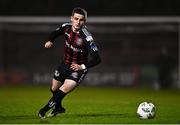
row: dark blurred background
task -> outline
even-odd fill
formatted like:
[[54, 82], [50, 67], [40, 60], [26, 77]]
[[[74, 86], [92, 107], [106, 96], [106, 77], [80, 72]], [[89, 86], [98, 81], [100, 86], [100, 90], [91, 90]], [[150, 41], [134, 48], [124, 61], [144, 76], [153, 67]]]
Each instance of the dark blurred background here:
[[88, 12], [89, 17], [87, 25], [95, 40], [99, 48], [103, 63], [95, 68], [91, 69], [82, 85], [87, 86], [109, 86], [132, 87], [151, 87], [155, 89], [168, 88], [180, 88], [180, 85], [178, 81], [179, 35], [180, 14], [179, 1], [177, 0], [138, 0], [134, 1], [130, 0], [116, 0], [112, 1], [106, 0], [93, 0], [89, 1], [81, 0], [39, 0], [35, 1], [13, 0], [1, 0], [0, 3], [0, 84], [49, 84], [53, 75], [54, 70], [61, 60], [63, 53], [63, 37], [57, 38], [54, 48], [48, 50], [43, 47], [46, 40], [51, 31], [55, 30], [60, 25], [64, 22], [69, 21], [72, 9], [75, 7], [80, 7], [85, 8]]
[[148, 16], [146, 15], [153, 16], [175, 16], [180, 15], [179, 0], [135, 0], [137, 1], [129, 0], [115, 0], [111, 1], [107, 0], [91, 0], [87, 1], [83, 0], [36, 0], [38, 1], [33, 0], [29, 1], [21, 0], [1, 0], [0, 3], [0, 15], [10, 15], [12, 16], [17, 15], [32, 16], [30, 15], [37, 16], [65, 16], [70, 14], [72, 9], [73, 8], [79, 6], [85, 8], [91, 16], [144, 16]]

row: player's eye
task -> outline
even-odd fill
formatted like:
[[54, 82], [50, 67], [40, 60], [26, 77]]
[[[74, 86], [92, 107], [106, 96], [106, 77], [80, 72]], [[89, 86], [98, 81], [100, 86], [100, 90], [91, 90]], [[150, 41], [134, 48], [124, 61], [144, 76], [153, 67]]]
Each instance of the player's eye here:
[[84, 21], [84, 19], [80, 19], [80, 21]]
[[73, 19], [78, 20], [78, 18], [76, 17]]

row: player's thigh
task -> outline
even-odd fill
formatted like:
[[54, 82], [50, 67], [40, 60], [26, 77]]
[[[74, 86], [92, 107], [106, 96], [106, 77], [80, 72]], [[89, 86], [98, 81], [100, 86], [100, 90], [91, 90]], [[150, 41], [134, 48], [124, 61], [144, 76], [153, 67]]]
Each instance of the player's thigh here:
[[76, 81], [70, 79], [66, 79], [64, 83], [59, 89], [64, 92], [67, 93], [71, 92], [78, 84]]
[[52, 80], [51, 89], [54, 91], [58, 90], [61, 86], [63, 84], [61, 82], [53, 78]]

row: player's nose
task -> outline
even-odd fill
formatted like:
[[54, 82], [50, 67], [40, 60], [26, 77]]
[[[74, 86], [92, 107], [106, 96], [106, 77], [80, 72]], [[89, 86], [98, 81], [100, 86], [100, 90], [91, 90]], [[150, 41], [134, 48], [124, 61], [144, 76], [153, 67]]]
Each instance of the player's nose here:
[[80, 20], [77, 20], [77, 23], [80, 24]]

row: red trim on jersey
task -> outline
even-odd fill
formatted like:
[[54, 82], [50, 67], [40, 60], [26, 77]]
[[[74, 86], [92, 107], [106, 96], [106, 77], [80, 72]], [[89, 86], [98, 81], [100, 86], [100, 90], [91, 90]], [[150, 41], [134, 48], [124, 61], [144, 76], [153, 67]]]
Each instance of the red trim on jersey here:
[[[71, 55], [70, 55], [72, 51], [70, 47], [67, 47], [67, 45], [66, 45], [66, 48], [67, 48], [67, 54], [66, 53], [65, 64], [70, 65], [71, 62], [70, 63]], [[69, 45], [71, 46], [72, 43], [72, 39], [73, 39], [73, 31], [70, 28], [68, 34], [69, 34], [69, 37], [68, 37], [67, 41]], [[66, 43], [65, 44], [66, 44]]]
[[[73, 52], [73, 61], [72, 62], [77, 64], [78, 62], [77, 63], [77, 58], [78, 52]], [[72, 45], [74, 46], [72, 47], [76, 47], [78, 38], [79, 38], [78, 35], [78, 34], [77, 32], [74, 38], [74, 41]]]

